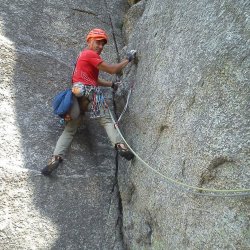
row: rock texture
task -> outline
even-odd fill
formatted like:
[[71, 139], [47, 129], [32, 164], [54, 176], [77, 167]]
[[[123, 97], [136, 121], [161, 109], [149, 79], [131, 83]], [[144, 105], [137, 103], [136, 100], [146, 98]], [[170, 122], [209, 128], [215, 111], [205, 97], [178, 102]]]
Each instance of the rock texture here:
[[[193, 186], [215, 189], [232, 189], [249, 188], [250, 172], [249, 144], [250, 140], [250, 119], [249, 108], [250, 100], [249, 73], [250, 59], [249, 55], [250, 41], [249, 33], [250, 25], [249, 21], [250, 1], [205, 1], [154, 1], [149, 0], [139, 2], [131, 6], [126, 16], [123, 31], [128, 40], [127, 47], [138, 51], [138, 62], [126, 71], [124, 80], [129, 84], [135, 82], [136, 86], [131, 98], [128, 112], [123, 121], [123, 131], [132, 148], [147, 162], [158, 171], [165, 175]], [[136, 158], [129, 167], [121, 167], [119, 179], [123, 210], [124, 239], [128, 249], [250, 249], [249, 222], [250, 213], [249, 197], [217, 198], [200, 196], [184, 191], [187, 189], [172, 184], [150, 170]]]
[[62, 167], [50, 178], [41, 177], [39, 170], [46, 164], [53, 151], [57, 139], [62, 131], [57, 118], [52, 115], [51, 100], [56, 92], [69, 86], [73, 63], [78, 53], [85, 45], [85, 35], [91, 28], [100, 27], [108, 31], [111, 42], [107, 45], [103, 58], [109, 62], [117, 61], [126, 50], [134, 49], [138, 50], [138, 60], [124, 70], [122, 87], [117, 94], [117, 110], [121, 113], [130, 84], [135, 85], [126, 115], [122, 119], [121, 128], [128, 142], [141, 157], [159, 172], [189, 185], [214, 189], [232, 189], [249, 188], [250, 170], [249, 142], [250, 138], [249, 91], [250, 4], [248, 0], [194, 1], [149, 0], [53, 1], [16, 0], [12, 1], [2, 0], [0, 4], [0, 101], [1, 150], [0, 155], [0, 249], [153, 249], [157, 250], [174, 249], [250, 249], [249, 222], [249, 197], [217, 197], [201, 196], [195, 191], [170, 183], [150, 170], [138, 158], [129, 163], [119, 158], [118, 187], [116, 183], [115, 155], [102, 129], [93, 122], [87, 122], [80, 130]]
[[[118, 190], [115, 184], [115, 153], [108, 141], [104, 131], [96, 123], [88, 123], [79, 130], [78, 136], [73, 143], [67, 159], [53, 177], [49, 178], [40, 175], [40, 169], [45, 166], [53, 151], [56, 141], [62, 130], [57, 117], [53, 116], [51, 106], [51, 100], [57, 92], [69, 86], [74, 61], [77, 55], [85, 45], [85, 34], [94, 27], [100, 27], [106, 30], [110, 36], [110, 42], [103, 57], [110, 62], [115, 62], [117, 58], [116, 48], [122, 48], [121, 29], [121, 21], [128, 4], [121, 1], [35, 1], [31, 0], [11, 1], [3, 0], [0, 4], [0, 93], [1, 107], [0, 124], [1, 128], [0, 175], [0, 249], [124, 249], [122, 244]], [[113, 39], [113, 33], [116, 35], [116, 47]]]

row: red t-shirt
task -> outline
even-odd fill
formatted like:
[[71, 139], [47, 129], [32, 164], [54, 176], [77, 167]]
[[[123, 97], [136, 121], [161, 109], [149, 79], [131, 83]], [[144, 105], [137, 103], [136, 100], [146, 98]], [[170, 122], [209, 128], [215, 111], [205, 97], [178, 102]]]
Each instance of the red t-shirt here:
[[97, 81], [98, 79], [99, 71], [97, 67], [101, 62], [103, 62], [102, 58], [94, 51], [92, 50], [86, 49], [81, 52], [81, 53], [77, 61], [77, 62], [74, 73], [73, 74], [72, 81], [73, 83], [77, 82], [81, 82], [86, 85], [91, 85], [96, 86], [98, 85]]

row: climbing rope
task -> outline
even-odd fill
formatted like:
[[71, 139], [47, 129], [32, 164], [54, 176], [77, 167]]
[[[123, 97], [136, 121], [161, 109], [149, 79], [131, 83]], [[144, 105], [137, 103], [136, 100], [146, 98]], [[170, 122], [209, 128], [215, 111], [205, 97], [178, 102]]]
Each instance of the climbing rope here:
[[[110, 115], [115, 127], [123, 140], [131, 151], [136, 157], [139, 160], [147, 167], [154, 172], [169, 182], [183, 188], [185, 188], [185, 191], [189, 191], [189, 193], [191, 188], [192, 192], [193, 193], [199, 195], [207, 196], [222, 197], [229, 197], [246, 196], [250, 196], [250, 189], [215, 189], [203, 188], [187, 184], [178, 180], [176, 180], [165, 175], [160, 172], [152, 167], [139, 156], [131, 147], [125, 139], [120, 130], [118, 126], [118, 124], [115, 120], [109, 108], [109, 111]], [[206, 192], [217, 193], [217, 194], [203, 193], [200, 192]], [[195, 191], [200, 191], [198, 192], [193, 192]], [[238, 194], [233, 194], [233, 193], [237, 193]], [[218, 194], [219, 193], [223, 193], [222, 194]]]
[[133, 83], [130, 87], [129, 92], [127, 96], [126, 104], [125, 104], [124, 108], [116, 122], [117, 125], [126, 111], [128, 106], [129, 100], [133, 90], [134, 90], [134, 85]]

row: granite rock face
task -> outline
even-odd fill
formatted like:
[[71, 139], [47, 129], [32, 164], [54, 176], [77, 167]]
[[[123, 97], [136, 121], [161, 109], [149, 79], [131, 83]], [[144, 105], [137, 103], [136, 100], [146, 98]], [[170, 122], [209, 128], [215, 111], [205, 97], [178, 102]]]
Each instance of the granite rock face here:
[[[118, 192], [115, 184], [115, 153], [109, 142], [103, 129], [94, 122], [90, 122], [81, 128], [62, 167], [61, 166], [50, 179], [40, 175], [40, 171], [47, 163], [52, 154], [56, 141], [64, 128], [59, 125], [59, 119], [52, 114], [51, 101], [55, 94], [69, 86], [74, 62], [78, 54], [85, 45], [85, 35], [92, 28], [99, 27], [107, 30], [110, 36], [110, 41], [103, 56], [106, 61], [113, 62], [117, 61], [116, 47], [122, 48], [121, 21], [128, 4], [121, 1], [35, 1], [31, 0], [11, 1], [2, 0], [0, 4], [0, 92], [1, 108], [0, 124], [1, 128], [0, 177], [0, 249], [123, 249], [120, 227], [120, 217]], [[112, 33], [116, 34], [116, 46], [113, 39]]]
[[[131, 97], [128, 111], [122, 122], [127, 141], [143, 160], [162, 174], [192, 186], [211, 189], [234, 189], [249, 188], [250, 172], [250, 125], [250, 84], [249, 58], [250, 39], [249, 35], [250, 25], [249, 21], [250, 5], [249, 1], [172, 1], [168, 0], [160, 1], [147, 0], [139, 2], [131, 6], [125, 17], [124, 33], [128, 39], [127, 48], [138, 50], [138, 62], [125, 72], [124, 80], [127, 84], [136, 83]], [[197, 195], [197, 191], [173, 184], [149, 169], [139, 159], [135, 159], [129, 167], [121, 167], [119, 180], [123, 209], [123, 224], [124, 240], [129, 249], [250, 249], [249, 222], [250, 213], [249, 197], [210, 197]], [[136, 8], [140, 10], [137, 16]]]
[[126, 94], [130, 85], [134, 85], [127, 113], [123, 117], [120, 126], [128, 142], [141, 158], [160, 173], [191, 186], [210, 189], [234, 189], [249, 188], [250, 166], [249, 66], [250, 28], [249, 17], [250, 5], [248, 0], [196, 1], [145, 0], [57, 1], [41, 1], [27, 0], [11, 1], [3, 0], [0, 4], [0, 92], [1, 108], [0, 123], [1, 127], [0, 176], [0, 249], [211, 249], [250, 249], [249, 222], [249, 197], [210, 197], [189, 188], [171, 183], [148, 168], [137, 158], [130, 163], [119, 158], [118, 187], [116, 181], [115, 154], [102, 128], [92, 121], [86, 122], [80, 129], [63, 164], [51, 178], [41, 177], [39, 170], [45, 166], [53, 151], [57, 139], [63, 129], [52, 114], [51, 101], [55, 93], [69, 86], [73, 63], [78, 53], [85, 45], [85, 35], [91, 28], [100, 27], [108, 31], [111, 42], [106, 46], [103, 58], [110, 63], [120, 59], [126, 50], [137, 49], [137, 60], [126, 68], [122, 77], [123, 84], [116, 97], [118, 114], [126, 102]]

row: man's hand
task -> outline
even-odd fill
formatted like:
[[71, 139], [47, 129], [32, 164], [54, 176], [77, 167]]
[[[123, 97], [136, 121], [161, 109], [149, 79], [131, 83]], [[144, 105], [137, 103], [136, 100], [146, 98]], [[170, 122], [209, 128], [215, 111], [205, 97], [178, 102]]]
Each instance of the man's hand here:
[[64, 120], [67, 122], [71, 120], [72, 120], [72, 119], [69, 113], [68, 113], [64, 116]]
[[119, 86], [120, 82], [112, 82], [112, 84], [111, 89], [112, 87], [114, 91], [117, 91], [118, 89], [118, 84]]
[[136, 50], [132, 50], [128, 52], [127, 53], [127, 58], [129, 61], [130, 62], [135, 59], [136, 55]]

